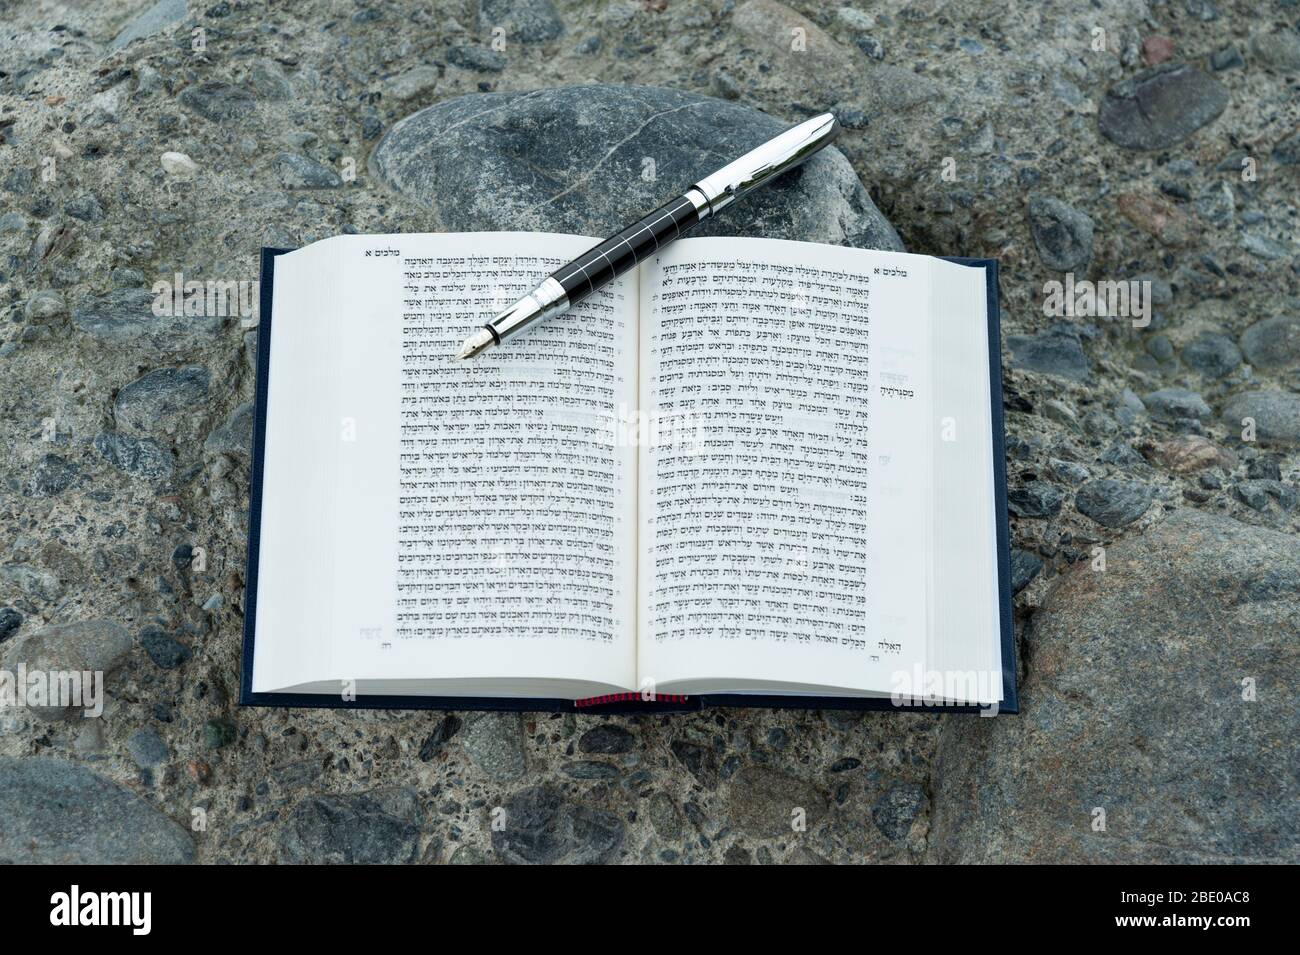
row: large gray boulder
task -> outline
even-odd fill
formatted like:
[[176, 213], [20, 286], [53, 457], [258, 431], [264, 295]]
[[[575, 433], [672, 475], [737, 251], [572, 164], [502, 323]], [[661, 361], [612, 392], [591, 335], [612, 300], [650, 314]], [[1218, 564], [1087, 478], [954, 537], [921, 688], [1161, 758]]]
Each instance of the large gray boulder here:
[[[388, 187], [435, 212], [438, 227], [450, 231], [498, 230], [553, 231], [604, 237], [676, 196], [698, 180], [792, 124], [738, 104], [676, 90], [638, 86], [588, 85], [514, 93], [475, 94], [436, 104], [399, 121], [371, 153], [370, 170]], [[875, 207], [848, 160], [832, 146], [801, 168], [749, 195], [693, 231], [692, 235], [755, 236], [902, 251], [896, 231]]]
[[1103, 572], [1084, 560], [1058, 580], [1031, 621], [1024, 643], [1020, 716], [949, 720], [942, 731], [934, 772], [931, 859], [942, 862], [1015, 862], [1200, 863], [1226, 861], [1300, 861], [1300, 761], [1295, 743], [1300, 634], [1300, 552], [1291, 536], [1198, 511], [1180, 510], [1147, 533], [1108, 548]]
[[135, 864], [178, 864], [194, 861], [194, 846], [190, 835], [181, 826], [120, 785], [74, 763], [48, 757], [0, 758], [0, 863], [131, 865]]

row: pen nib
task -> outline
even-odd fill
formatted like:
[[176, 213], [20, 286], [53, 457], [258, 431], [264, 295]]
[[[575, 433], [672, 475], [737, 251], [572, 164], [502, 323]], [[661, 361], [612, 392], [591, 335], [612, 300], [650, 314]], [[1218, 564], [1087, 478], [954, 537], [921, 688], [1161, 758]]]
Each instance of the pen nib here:
[[459, 359], [466, 359], [477, 355], [493, 343], [493, 336], [485, 327], [465, 340], [456, 356]]

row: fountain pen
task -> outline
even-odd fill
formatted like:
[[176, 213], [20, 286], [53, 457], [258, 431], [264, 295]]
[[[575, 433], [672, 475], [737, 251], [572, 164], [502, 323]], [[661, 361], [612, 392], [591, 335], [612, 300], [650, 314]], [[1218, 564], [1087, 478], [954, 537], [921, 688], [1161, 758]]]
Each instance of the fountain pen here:
[[464, 342], [456, 357], [463, 359], [474, 357], [541, 320], [562, 313], [712, 215], [717, 213], [746, 193], [804, 162], [834, 139], [840, 130], [834, 114], [824, 113], [787, 130], [689, 187], [684, 193], [556, 270], [529, 293], [493, 318]]

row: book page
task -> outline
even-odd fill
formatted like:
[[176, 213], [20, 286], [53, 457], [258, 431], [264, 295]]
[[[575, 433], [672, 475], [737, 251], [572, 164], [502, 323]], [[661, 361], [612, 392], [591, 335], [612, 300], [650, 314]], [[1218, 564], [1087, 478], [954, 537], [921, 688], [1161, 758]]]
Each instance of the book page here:
[[[334, 555], [312, 594], [330, 607], [327, 630], [310, 635], [313, 651], [301, 664], [302, 682], [318, 680], [400, 681], [405, 693], [426, 681], [489, 680], [496, 685], [480, 695], [521, 695], [519, 680], [589, 681], [615, 687], [633, 686], [635, 673], [635, 449], [611, 439], [619, 412], [635, 404], [637, 303], [635, 275], [624, 276], [564, 315], [547, 321], [470, 361], [453, 357], [462, 339], [556, 268], [590, 246], [594, 240], [558, 235], [486, 233], [337, 237], [279, 258], [276, 274], [273, 355], [292, 354], [304, 320], [294, 317], [295, 295], [315, 287], [316, 324], [331, 326], [329, 355], [307, 373], [330, 383], [289, 408], [295, 396], [273, 393], [269, 413], [291, 431], [294, 417], [328, 423], [317, 446], [267, 477], [279, 496], [291, 495], [294, 477], [321, 472], [332, 487], [308, 525], [276, 531], [297, 534], [293, 547], [309, 561], [319, 547]], [[263, 568], [259, 594], [274, 593], [277, 569]], [[260, 627], [257, 641], [280, 639]]]
[[930, 267], [929, 258], [772, 240], [702, 238], [679, 241], [642, 265], [641, 400], [651, 435], [640, 454], [639, 676], [666, 692], [772, 690], [889, 694], [896, 673], [925, 663], [930, 475], [928, 442]]

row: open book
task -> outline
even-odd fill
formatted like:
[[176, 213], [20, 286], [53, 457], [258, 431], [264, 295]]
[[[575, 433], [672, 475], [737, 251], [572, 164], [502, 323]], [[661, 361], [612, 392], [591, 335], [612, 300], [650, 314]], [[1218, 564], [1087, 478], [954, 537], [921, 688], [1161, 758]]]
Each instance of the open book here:
[[554, 233], [337, 236], [291, 252], [264, 252], [243, 697], [249, 703], [555, 707], [604, 696], [806, 706], [934, 702], [1014, 709], [994, 264], [762, 239], [692, 238], [676, 242], [579, 305], [471, 361], [452, 357], [467, 334], [597, 240]]

